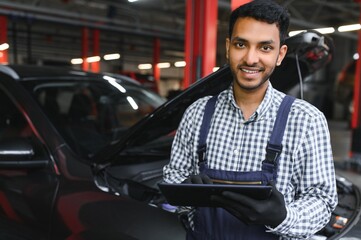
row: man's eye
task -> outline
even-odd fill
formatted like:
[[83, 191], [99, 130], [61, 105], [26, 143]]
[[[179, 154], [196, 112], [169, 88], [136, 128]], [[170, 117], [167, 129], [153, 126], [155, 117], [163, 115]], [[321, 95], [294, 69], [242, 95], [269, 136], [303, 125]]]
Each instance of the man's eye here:
[[244, 44], [242, 43], [235, 43], [235, 46], [239, 48], [243, 48], [244, 46]]
[[260, 48], [264, 51], [270, 51], [274, 48], [271, 46], [270, 46], [266, 45], [268, 46], [263, 46]]

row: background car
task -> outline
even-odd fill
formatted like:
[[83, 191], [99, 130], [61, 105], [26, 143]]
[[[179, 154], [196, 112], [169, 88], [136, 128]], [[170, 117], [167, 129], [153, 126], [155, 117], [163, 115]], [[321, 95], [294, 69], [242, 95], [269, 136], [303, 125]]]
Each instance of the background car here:
[[[67, 69], [30, 66], [0, 66], [0, 239], [170, 239], [185, 239], [185, 231], [174, 211], [174, 207], [167, 204], [159, 190], [157, 184], [162, 181], [162, 168], [169, 160], [172, 140], [184, 111], [193, 102], [203, 96], [216, 94], [228, 87], [232, 80], [230, 68], [226, 65], [218, 71], [196, 82], [188, 89], [166, 102], [153, 92], [130, 80], [117, 75], [95, 74]], [[290, 51], [286, 58], [286, 69], [278, 68], [271, 80], [273, 85], [282, 91], [292, 87], [291, 81], [297, 83], [299, 79], [297, 66], [292, 65], [296, 55], [299, 62], [299, 69], [304, 77], [327, 64], [331, 55], [330, 46], [319, 34], [307, 32], [287, 40]], [[337, 182], [340, 202], [329, 224], [316, 237], [335, 239], [345, 234], [360, 217], [360, 193], [354, 185], [345, 179], [338, 177]], [[282, 82], [284, 72], [288, 75], [287, 83]]]
[[[0, 214], [1, 224], [0, 239], [79, 239], [162, 239], [166, 239], [170, 236], [175, 239], [184, 239], [184, 231], [174, 214], [152, 206], [149, 202], [144, 202], [143, 196], [134, 196], [138, 201], [133, 200], [126, 196], [118, 196], [104, 192], [95, 185], [93, 172], [96, 168], [90, 158], [105, 146], [122, 137], [125, 131], [164, 102], [163, 98], [125, 77], [117, 78], [65, 69], [29, 66], [0, 66]], [[144, 169], [156, 169], [165, 163], [133, 158], [124, 161], [118, 176], [124, 171], [124, 179], [137, 176], [141, 177]], [[156, 176], [161, 178], [161, 173], [157, 171]]]

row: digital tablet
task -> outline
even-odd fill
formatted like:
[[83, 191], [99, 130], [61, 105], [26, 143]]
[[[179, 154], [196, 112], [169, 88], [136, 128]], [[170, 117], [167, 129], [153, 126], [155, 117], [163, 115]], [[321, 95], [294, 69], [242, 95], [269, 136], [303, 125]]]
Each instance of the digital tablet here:
[[158, 185], [161, 191], [165, 197], [169, 204], [176, 206], [216, 207], [215, 203], [210, 200], [212, 195], [221, 195], [225, 191], [230, 191], [240, 193], [259, 200], [267, 199], [271, 194], [272, 190], [272, 186], [258, 185], [247, 185], [225, 184], [187, 184], [183, 183], [181, 184], [159, 183]]

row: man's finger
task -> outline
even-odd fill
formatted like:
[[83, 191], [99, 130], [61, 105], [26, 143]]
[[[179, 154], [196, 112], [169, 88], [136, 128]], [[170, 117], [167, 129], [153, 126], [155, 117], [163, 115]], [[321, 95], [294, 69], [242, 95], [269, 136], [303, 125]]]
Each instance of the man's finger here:
[[250, 207], [254, 205], [256, 200], [252, 198], [245, 195], [244, 195], [230, 191], [224, 191], [221, 195], [227, 198], [237, 202], [241, 204], [242, 205]]
[[203, 184], [203, 182], [200, 176], [198, 175], [192, 175], [191, 178], [191, 182], [194, 184]]
[[202, 182], [205, 184], [212, 184], [213, 183], [211, 179], [210, 179], [208, 175], [202, 174], [204, 175], [201, 175]]

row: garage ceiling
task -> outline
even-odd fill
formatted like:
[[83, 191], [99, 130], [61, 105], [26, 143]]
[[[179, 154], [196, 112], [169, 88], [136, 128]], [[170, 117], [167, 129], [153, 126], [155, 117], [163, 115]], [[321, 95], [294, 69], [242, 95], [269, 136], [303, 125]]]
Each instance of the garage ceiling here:
[[[185, 12], [185, 0], [141, 0], [131, 3], [126, 0], [0, 0], [0, 14], [8, 15], [8, 38], [10, 46], [10, 61], [26, 62], [29, 57], [32, 61], [47, 60], [59, 60], [67, 62], [72, 58], [81, 57], [81, 29], [85, 26], [91, 29], [101, 29], [100, 42], [101, 54], [120, 52], [122, 56], [121, 61], [127, 61], [135, 64], [147, 62], [151, 62], [153, 51], [153, 37], [161, 37], [161, 61], [173, 61], [183, 60]], [[276, 0], [287, 7], [291, 14], [291, 25], [290, 30], [309, 29], [332, 26], [336, 28], [341, 25], [359, 23], [359, 4], [354, 0]], [[219, 53], [217, 57], [217, 61], [223, 61], [223, 43], [227, 33], [230, 4], [230, 0], [219, 0], [218, 19], [219, 17], [218, 31]], [[335, 33], [346, 38], [357, 39], [357, 32]], [[14, 52], [14, 44], [16, 44], [16, 56]]]

